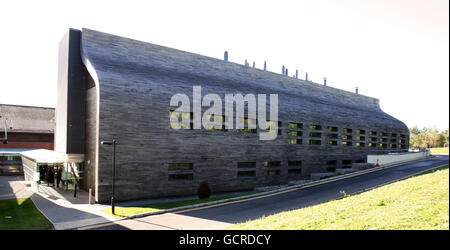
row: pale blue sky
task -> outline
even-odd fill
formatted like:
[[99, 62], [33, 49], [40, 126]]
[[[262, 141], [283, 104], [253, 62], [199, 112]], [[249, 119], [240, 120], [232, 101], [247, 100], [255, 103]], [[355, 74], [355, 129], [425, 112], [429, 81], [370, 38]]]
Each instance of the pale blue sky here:
[[301, 79], [307, 71], [309, 78], [321, 84], [324, 76], [328, 78], [328, 85], [350, 91], [358, 86], [362, 94], [380, 99], [382, 110], [412, 126], [428, 126], [437, 125], [440, 130], [448, 128], [449, 114], [449, 0], [338, 0], [254, 1], [79, 1], [2, 1], [0, 11], [1, 38], [0, 43], [0, 103], [54, 107], [56, 102], [57, 58], [58, 42], [68, 28], [88, 28], [213, 57], [222, 59], [225, 49], [229, 52], [230, 61], [244, 63], [245, 59], [261, 68], [266, 59], [269, 71], [280, 72], [283, 64], [287, 66], [291, 75], [299, 68]]

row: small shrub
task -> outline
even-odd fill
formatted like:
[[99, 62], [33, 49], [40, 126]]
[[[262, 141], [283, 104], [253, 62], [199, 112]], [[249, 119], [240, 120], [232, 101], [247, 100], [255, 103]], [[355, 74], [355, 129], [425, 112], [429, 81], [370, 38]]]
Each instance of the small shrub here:
[[209, 186], [208, 182], [204, 181], [200, 183], [198, 190], [198, 195], [199, 199], [204, 199], [209, 198], [211, 194], [211, 190]]

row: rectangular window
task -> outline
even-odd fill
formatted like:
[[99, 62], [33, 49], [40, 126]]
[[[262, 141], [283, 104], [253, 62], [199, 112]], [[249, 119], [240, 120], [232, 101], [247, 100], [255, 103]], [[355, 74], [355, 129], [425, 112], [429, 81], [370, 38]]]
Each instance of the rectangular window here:
[[357, 136], [356, 139], [358, 140], [365, 141], [365, 136]]
[[388, 145], [386, 144], [380, 144], [380, 148], [385, 149], [389, 148], [388, 147]]
[[288, 139], [288, 144], [302, 144], [302, 139]]
[[294, 136], [299, 137], [303, 136], [303, 132], [301, 131], [289, 131], [288, 134], [290, 136]]
[[352, 129], [348, 128], [344, 128], [343, 131], [343, 133], [352, 133]]
[[256, 168], [256, 162], [238, 162], [238, 168]]
[[309, 140], [309, 144], [312, 145], [321, 145], [321, 140]]
[[311, 130], [322, 130], [322, 126], [320, 125], [313, 125], [315, 124], [309, 126], [310, 131]]
[[237, 177], [255, 177], [256, 175], [256, 171], [238, 171], [237, 173]]
[[372, 137], [369, 139], [373, 142], [377, 142], [377, 137]]
[[377, 144], [375, 143], [369, 143], [368, 146], [372, 148], [376, 148], [377, 146]]
[[[171, 110], [169, 112], [169, 128], [174, 129], [193, 129], [192, 117], [192, 112], [183, 112]], [[184, 118], [184, 123], [183, 121]]]
[[322, 135], [321, 133], [313, 132], [309, 133], [309, 136], [312, 137], [320, 138]]
[[288, 174], [291, 175], [292, 174], [293, 175], [297, 175], [301, 174], [301, 169], [288, 169]]
[[[256, 119], [246, 118], [237, 118], [244, 124], [244, 128], [240, 129], [238, 129], [238, 131], [246, 133], [257, 133], [256, 124], [257, 126], [257, 121]], [[253, 125], [251, 126], [256, 128], [249, 128], [250, 126], [248, 125]]]
[[337, 165], [337, 160], [329, 160], [331, 161], [327, 161], [326, 164], [329, 165]]
[[342, 160], [342, 165], [350, 165], [352, 162], [352, 160]]
[[380, 136], [387, 136], [389, 135], [385, 132], [380, 132]]
[[264, 162], [264, 166], [267, 167], [279, 167], [281, 166], [281, 162], [279, 161], [272, 161], [268, 162]]
[[169, 181], [173, 181], [188, 180], [193, 180], [193, 173], [185, 173], [181, 174], [182, 173], [178, 174], [169, 174], [168, 179]]
[[303, 129], [303, 124], [301, 123], [296, 123], [290, 122], [289, 124], [289, 128], [294, 129]]
[[377, 133], [376, 131], [371, 131], [370, 130], [369, 135], [375, 135], [376, 137]]
[[280, 170], [265, 170], [264, 173], [265, 171], [265, 175], [280, 175]]
[[397, 134], [396, 133], [392, 133], [391, 136], [392, 137], [397, 137]]
[[390, 144], [390, 148], [395, 149], [397, 148], [397, 144]]
[[365, 143], [361, 142], [357, 142], [356, 145], [358, 147], [365, 147]]
[[169, 163], [168, 166], [168, 170], [192, 170], [193, 168], [193, 163]]
[[327, 167], [326, 170], [328, 172], [335, 172], [336, 171], [336, 167]]
[[365, 134], [366, 132], [367, 131], [358, 129], [357, 131], [356, 129], [356, 134]]
[[404, 139], [406, 138], [406, 135], [402, 134], [401, 133], [401, 138]]
[[352, 142], [347, 141], [343, 141], [342, 144], [344, 146], [352, 146]]
[[338, 128], [336, 127], [328, 126], [327, 129], [328, 131], [333, 132], [337, 132], [338, 130]]
[[327, 134], [327, 138], [333, 139], [337, 139], [338, 138], [338, 134]]
[[328, 142], [327, 140], [327, 145], [333, 146], [337, 146], [338, 144], [338, 142], [336, 141], [329, 140]]
[[343, 134], [342, 139], [348, 140], [352, 140], [352, 136], [350, 135], [344, 135]]
[[302, 165], [302, 161], [288, 161], [288, 167], [298, 167]]

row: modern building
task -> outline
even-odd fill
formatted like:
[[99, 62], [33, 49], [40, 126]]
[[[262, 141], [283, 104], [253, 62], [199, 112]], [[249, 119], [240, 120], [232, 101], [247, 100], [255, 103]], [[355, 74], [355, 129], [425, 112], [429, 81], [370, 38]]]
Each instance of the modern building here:
[[[347, 167], [356, 162], [364, 162], [368, 154], [408, 151], [409, 131], [405, 124], [382, 111], [378, 99], [281, 74], [204, 56], [87, 29], [78, 30], [70, 29], [60, 42], [59, 59], [58, 97], [56, 111], [55, 151], [66, 155], [67, 163], [82, 173], [83, 188], [95, 190], [96, 202], [108, 202], [111, 196], [112, 146], [101, 145], [101, 141], [117, 140], [116, 155], [116, 200], [127, 200], [167, 196], [195, 194], [200, 182], [208, 181], [213, 192], [243, 190], [265, 185], [284, 184], [291, 180], [306, 179], [311, 173], [331, 171]], [[192, 129], [192, 112], [173, 113], [177, 107], [170, 106], [171, 97], [179, 92], [185, 94], [193, 101], [193, 86], [201, 86], [203, 95], [213, 93], [222, 97], [226, 94], [278, 94], [278, 134], [275, 140], [267, 141], [259, 140], [258, 129], [224, 129], [222, 125], [217, 129]], [[170, 117], [188, 117], [190, 122], [174, 126], [168, 121]], [[256, 122], [245, 116], [234, 119], [245, 119], [246, 124]], [[209, 107], [201, 107], [204, 112]]]

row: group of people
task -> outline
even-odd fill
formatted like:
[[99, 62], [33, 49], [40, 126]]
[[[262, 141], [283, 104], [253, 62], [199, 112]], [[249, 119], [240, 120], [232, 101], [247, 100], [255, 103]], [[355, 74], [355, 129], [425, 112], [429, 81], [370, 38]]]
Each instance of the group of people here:
[[62, 179], [62, 170], [59, 166], [55, 171], [55, 168], [52, 166], [39, 166], [39, 174], [40, 172], [39, 184], [43, 183], [41, 182], [43, 181], [47, 182], [48, 186], [53, 185], [51, 186], [55, 186], [55, 178], [56, 180], [56, 187], [59, 187], [60, 183]]

